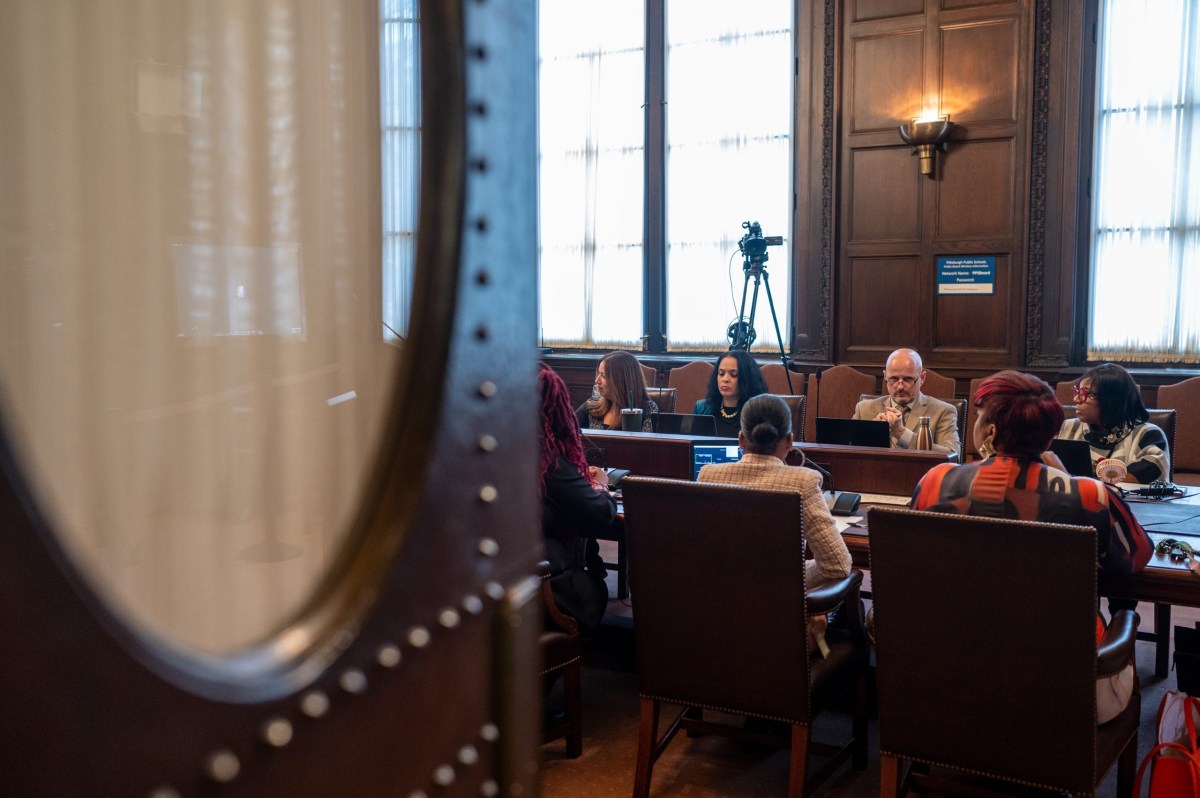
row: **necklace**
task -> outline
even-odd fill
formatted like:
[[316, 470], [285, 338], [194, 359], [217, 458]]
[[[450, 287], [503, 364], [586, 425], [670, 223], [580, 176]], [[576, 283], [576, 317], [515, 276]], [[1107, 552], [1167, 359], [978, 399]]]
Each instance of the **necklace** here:
[[721, 417], [727, 420], [731, 420], [738, 417], [740, 411], [740, 407], [736, 408], [731, 412], [727, 412], [723, 404], [720, 408], [720, 413]]

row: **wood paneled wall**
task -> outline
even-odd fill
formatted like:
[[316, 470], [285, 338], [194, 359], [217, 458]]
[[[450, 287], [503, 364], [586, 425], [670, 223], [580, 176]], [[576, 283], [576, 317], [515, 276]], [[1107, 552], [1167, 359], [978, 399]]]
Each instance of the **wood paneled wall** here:
[[[1090, 118], [1094, 47], [1089, 34], [1097, 0], [818, 0], [800, 4], [801, 39], [798, 43], [797, 182], [795, 296], [798, 324], [792, 351], [797, 361], [877, 365], [898, 345], [917, 347], [931, 367], [946, 369], [1022, 367], [1063, 368], [1081, 364], [1081, 340], [1086, 297], [1086, 187], [1090, 161]], [[899, 138], [898, 126], [925, 111], [948, 114], [956, 127], [933, 179], [920, 175], [911, 148]], [[938, 256], [990, 255], [996, 262], [995, 292], [989, 295], [937, 295], [936, 261]]]
[[[882, 362], [898, 345], [913, 345], [931, 362], [960, 365], [1018, 361], [1022, 336], [1016, 320], [1022, 318], [1029, 161], [1031, 10], [1028, 2], [988, 3], [859, 0], [847, 3], [841, 53], [844, 78], [841, 89], [843, 135], [840, 144], [839, 256], [837, 262], [839, 361]], [[984, 255], [996, 258], [996, 287], [991, 295], [937, 295], [936, 257]], [[939, 155], [934, 176], [920, 175], [911, 148], [898, 137], [898, 125], [923, 113], [948, 114], [955, 126], [947, 153]]]

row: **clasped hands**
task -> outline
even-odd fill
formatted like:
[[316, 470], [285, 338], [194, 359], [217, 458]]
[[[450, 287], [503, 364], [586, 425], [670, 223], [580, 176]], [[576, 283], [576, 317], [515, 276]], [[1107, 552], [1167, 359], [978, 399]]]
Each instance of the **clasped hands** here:
[[899, 408], [893, 407], [886, 407], [883, 411], [876, 416], [874, 420], [881, 421], [886, 421], [889, 425], [889, 432], [892, 437], [897, 438], [901, 436], [905, 430], [904, 421], [904, 414]]

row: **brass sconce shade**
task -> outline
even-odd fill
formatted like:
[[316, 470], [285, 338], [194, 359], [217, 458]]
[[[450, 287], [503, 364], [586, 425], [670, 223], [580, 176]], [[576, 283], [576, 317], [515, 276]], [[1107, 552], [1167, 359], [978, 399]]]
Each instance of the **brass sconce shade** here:
[[946, 152], [946, 141], [955, 125], [947, 118], [928, 120], [914, 120], [899, 126], [899, 134], [905, 143], [914, 146], [913, 154], [919, 156], [919, 173], [932, 178], [936, 177], [936, 151]]

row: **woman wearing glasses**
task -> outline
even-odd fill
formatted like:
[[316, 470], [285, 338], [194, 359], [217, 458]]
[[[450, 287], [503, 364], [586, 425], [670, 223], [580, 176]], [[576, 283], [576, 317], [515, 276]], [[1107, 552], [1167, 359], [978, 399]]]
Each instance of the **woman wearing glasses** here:
[[1128, 372], [1119, 365], [1107, 363], [1088, 370], [1075, 385], [1074, 394], [1076, 418], [1066, 420], [1056, 438], [1086, 441], [1090, 446], [1093, 465], [1102, 460], [1113, 459], [1125, 464], [1126, 477], [1117, 481], [1148, 483], [1166, 479], [1170, 472], [1168, 446], [1164, 432], [1157, 426], [1148, 422], [1148, 413], [1140, 398], [1138, 387]]
[[[1073, 477], [1043, 461], [1043, 456], [1064, 418], [1064, 411], [1048, 384], [1034, 376], [1013, 371], [1002, 371], [983, 380], [973, 399], [978, 412], [973, 432], [975, 445], [985, 458], [962, 465], [940, 464], [929, 471], [918, 484], [911, 502], [912, 509], [949, 513], [1088, 526], [1096, 528], [1098, 566], [1103, 572], [1125, 575], [1143, 570], [1154, 547], [1147, 534], [1115, 491], [1093, 478]], [[1100, 724], [1119, 714], [1129, 700], [1134, 679], [1132, 664], [1120, 673], [1097, 681], [1097, 710]], [[1110, 599], [1110, 613], [1131, 605]], [[1097, 638], [1103, 636], [1103, 619], [1097, 618]]]
[[658, 413], [657, 404], [649, 398], [640, 365], [634, 356], [624, 350], [606, 354], [601, 360], [597, 369], [594, 395], [575, 411], [581, 429], [622, 429], [621, 408], [642, 408], [641, 431], [653, 432], [653, 416]]

